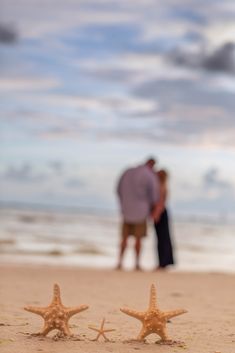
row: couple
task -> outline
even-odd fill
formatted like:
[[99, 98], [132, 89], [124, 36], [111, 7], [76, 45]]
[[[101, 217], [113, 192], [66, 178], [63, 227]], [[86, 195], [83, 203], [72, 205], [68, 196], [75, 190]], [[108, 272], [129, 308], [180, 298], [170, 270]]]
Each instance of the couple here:
[[144, 164], [139, 166], [128, 169], [123, 173], [118, 182], [117, 188], [117, 192], [119, 200], [123, 219], [121, 235], [121, 240], [119, 258], [117, 269], [122, 269], [123, 257], [126, 249], [129, 236], [134, 236], [135, 240], [136, 270], [140, 270], [140, 266], [139, 262], [141, 251], [141, 245], [142, 237], [147, 236], [147, 221], [150, 216], [153, 220], [157, 238], [157, 250], [159, 262], [157, 269], [164, 269], [166, 266], [174, 264], [171, 240], [169, 231], [168, 218], [166, 207], [167, 188], [166, 184], [168, 175], [165, 170], [154, 171], [155, 159], [149, 158]]

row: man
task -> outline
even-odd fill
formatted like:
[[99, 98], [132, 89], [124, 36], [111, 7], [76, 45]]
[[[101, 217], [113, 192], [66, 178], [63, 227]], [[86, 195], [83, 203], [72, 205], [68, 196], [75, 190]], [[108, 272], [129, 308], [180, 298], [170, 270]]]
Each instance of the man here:
[[135, 266], [136, 270], [140, 270], [139, 262], [141, 249], [141, 240], [143, 236], [146, 236], [147, 232], [147, 220], [153, 207], [158, 200], [159, 194], [159, 189], [156, 176], [153, 171], [153, 167], [155, 163], [155, 159], [151, 158], [142, 165], [128, 169], [124, 172], [119, 180], [117, 187], [117, 192], [120, 203], [123, 220], [121, 235], [121, 242], [120, 247], [119, 260], [117, 268], [121, 269], [124, 254], [127, 246], [128, 238], [132, 234], [135, 238], [135, 258], [136, 264]]

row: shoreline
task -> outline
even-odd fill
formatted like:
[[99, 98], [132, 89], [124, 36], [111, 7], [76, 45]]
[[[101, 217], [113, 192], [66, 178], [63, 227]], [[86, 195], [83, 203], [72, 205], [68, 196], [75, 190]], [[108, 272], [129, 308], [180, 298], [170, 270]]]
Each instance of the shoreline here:
[[150, 274], [162, 274], [167, 275], [171, 274], [182, 275], [209, 275], [207, 276], [214, 275], [230, 276], [235, 278], [235, 270], [228, 271], [226, 270], [208, 269], [204, 268], [199, 270], [180, 268], [175, 265], [167, 269], [162, 271], [149, 268], [141, 268], [141, 270], [135, 270], [135, 267], [126, 267], [121, 270], [117, 270], [115, 266], [105, 266], [101, 265], [99, 266], [89, 265], [91, 266], [78, 264], [64, 263], [58, 266], [58, 263], [50, 263], [25, 261], [21, 261], [15, 262], [10, 260], [8, 261], [0, 261], [0, 274], [1, 272], [1, 268], [7, 268], [22, 269], [29, 268], [35, 270], [45, 270], [51, 269], [57, 271], [61, 270], [76, 271], [88, 271], [114, 273], [114, 272], [121, 273], [127, 273], [132, 274], [136, 273], [149, 275]]
[[[84, 353], [125, 352], [133, 352], [140, 350], [148, 353], [155, 349], [159, 352], [180, 352], [184, 348], [187, 353], [213, 353], [217, 351], [223, 353], [235, 351], [235, 335], [234, 331], [235, 321], [233, 310], [235, 306], [234, 291], [235, 276], [231, 274], [187, 272], [156, 272], [120, 271], [85, 268], [75, 268], [60, 266], [16, 266], [12, 264], [5, 264], [0, 266], [1, 286], [0, 292], [1, 314], [1, 324], [0, 347], [2, 353], [19, 353], [19, 347], [22, 353], [41, 351], [47, 353], [63, 353], [69, 350], [72, 353], [80, 351]], [[127, 340], [135, 338], [139, 332], [141, 326], [137, 320], [120, 312], [120, 307], [127, 307], [140, 311], [147, 310], [149, 299], [149, 292], [151, 284], [155, 284], [157, 291], [157, 298], [159, 309], [165, 311], [183, 308], [189, 312], [172, 319], [167, 328], [169, 335], [175, 340], [183, 343], [171, 346], [154, 344], [160, 338], [155, 334], [148, 336], [145, 343], [126, 343]], [[89, 305], [89, 309], [72, 317], [70, 321], [70, 329], [78, 340], [70, 339], [53, 340], [54, 331], [44, 338], [30, 336], [42, 328], [43, 320], [37, 315], [24, 311], [23, 306], [32, 305], [41, 307], [46, 306], [51, 302], [54, 282], [60, 284], [62, 303], [66, 306]], [[106, 326], [117, 330], [107, 336], [113, 341], [105, 342], [101, 339], [97, 342], [90, 341], [95, 337], [95, 333], [89, 329], [87, 325], [99, 326], [105, 316]]]
[[[11, 262], [17, 264], [25, 263], [30, 267], [32, 262], [40, 265], [44, 263], [55, 266], [62, 263], [66, 266], [86, 267], [91, 265], [95, 267], [104, 268], [115, 267], [118, 255], [120, 241], [119, 224], [108, 219], [92, 216], [88, 218], [78, 215], [64, 214], [58, 215], [40, 214], [33, 212], [6, 212], [1, 214], [0, 244], [1, 248], [0, 264]], [[172, 239], [175, 249], [176, 271], [222, 272], [235, 273], [235, 260], [234, 256], [235, 242], [234, 234], [235, 226], [228, 226], [221, 228], [217, 226], [172, 222]], [[156, 237], [153, 227], [149, 224], [149, 233], [143, 243], [141, 258], [141, 265], [146, 270], [151, 270], [157, 265], [156, 248]], [[124, 267], [128, 269], [132, 268], [134, 256], [133, 243], [130, 239], [130, 244], [125, 255]]]

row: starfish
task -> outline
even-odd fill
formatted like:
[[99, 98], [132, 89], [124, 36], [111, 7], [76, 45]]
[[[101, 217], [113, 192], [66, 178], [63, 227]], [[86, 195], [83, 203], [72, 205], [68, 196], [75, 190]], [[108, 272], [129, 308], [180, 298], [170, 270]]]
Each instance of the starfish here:
[[60, 292], [60, 288], [58, 284], [54, 284], [54, 288], [53, 297], [52, 301], [50, 305], [46, 307], [38, 307], [30, 306], [24, 307], [24, 310], [37, 314], [43, 317], [44, 321], [44, 326], [42, 330], [35, 335], [41, 335], [45, 336], [51, 331], [55, 329], [59, 330], [64, 336], [72, 336], [72, 335], [69, 329], [68, 322], [71, 317], [76, 314], [89, 308], [87, 305], [83, 305], [75, 307], [66, 307], [62, 304], [61, 299]]
[[141, 330], [136, 340], [139, 341], [144, 341], [145, 337], [153, 333], [157, 334], [161, 337], [161, 341], [166, 343], [167, 342], [173, 342], [168, 337], [166, 331], [166, 324], [170, 318], [180, 315], [188, 311], [182, 309], [165, 312], [160, 311], [157, 306], [156, 301], [156, 287], [152, 284], [150, 291], [150, 299], [148, 308], [145, 312], [141, 312], [133, 310], [126, 308], [119, 309], [124, 313], [137, 319], [141, 321], [143, 325]]
[[96, 327], [89, 325], [91, 326], [87, 326], [91, 329], [98, 332], [98, 334], [94, 340], [94, 341], [98, 341], [99, 337], [102, 336], [104, 337], [105, 341], [109, 341], [110, 340], [106, 337], [105, 332], [111, 332], [116, 330], [114, 329], [104, 329], [105, 318], [103, 318], [100, 328], [96, 328]]

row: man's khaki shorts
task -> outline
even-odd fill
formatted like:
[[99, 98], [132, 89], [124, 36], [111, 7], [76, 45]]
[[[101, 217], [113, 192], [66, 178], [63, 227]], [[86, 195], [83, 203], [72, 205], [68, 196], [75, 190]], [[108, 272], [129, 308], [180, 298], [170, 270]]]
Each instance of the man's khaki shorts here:
[[136, 224], [129, 223], [125, 222], [123, 222], [122, 227], [122, 236], [123, 238], [127, 238], [129, 236], [140, 237], [138, 238], [145, 237], [147, 234], [147, 224], [145, 220], [144, 222], [143, 222]]

